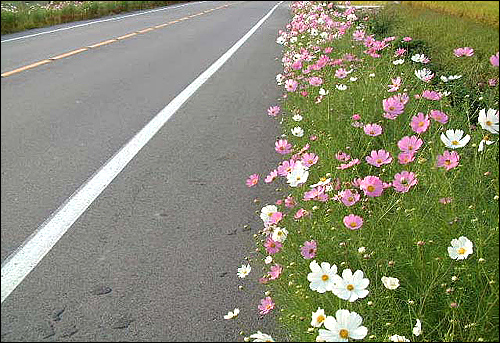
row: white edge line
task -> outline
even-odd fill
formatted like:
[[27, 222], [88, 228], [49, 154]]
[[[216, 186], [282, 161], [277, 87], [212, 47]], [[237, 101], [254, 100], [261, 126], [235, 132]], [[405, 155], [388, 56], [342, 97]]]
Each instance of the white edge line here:
[[280, 1], [256, 24], [237, 42], [225, 53], [180, 93], [164, 108], [142, 129], [97, 171], [50, 216], [36, 230], [21, 246], [4, 261], [1, 268], [1, 300], [2, 304], [11, 293], [37, 265], [80, 216], [85, 212], [88, 207], [148, 142], [163, 126], [176, 111], [232, 56], [275, 10], [284, 1]]
[[176, 6], [169, 6], [158, 9], [155, 9], [143, 12], [126, 15], [107, 19], [99, 20], [77, 25], [74, 26], [57, 29], [24, 36], [3, 40], [0, 43], [8, 42], [26, 38], [29, 38], [41, 35], [46, 34], [77, 28], [103, 22], [119, 20], [130, 17], [156, 12], [170, 9], [174, 9], [182, 7], [189, 5], [200, 4], [208, 1], [199, 1], [201, 2], [192, 3], [192, 2]]

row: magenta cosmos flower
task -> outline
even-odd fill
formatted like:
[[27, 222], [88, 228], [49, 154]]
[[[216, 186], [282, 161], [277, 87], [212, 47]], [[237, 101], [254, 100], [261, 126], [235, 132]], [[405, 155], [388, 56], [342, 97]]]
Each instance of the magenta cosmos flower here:
[[267, 297], [263, 299], [261, 299], [261, 303], [258, 307], [259, 311], [260, 310], [259, 314], [264, 315], [270, 312], [275, 307], [275, 303], [273, 302], [271, 297]]
[[362, 217], [352, 214], [349, 215], [344, 217], [343, 222], [346, 227], [351, 230], [355, 230], [359, 229], [363, 225], [363, 221]]
[[351, 206], [353, 205], [360, 200], [360, 194], [353, 192], [349, 189], [348, 189], [344, 191], [343, 191], [340, 199], [343, 204], [347, 206]]
[[265, 249], [266, 247], [266, 252], [271, 255], [272, 254], [278, 253], [281, 249], [282, 247], [282, 243], [277, 241], [275, 241], [270, 237], [269, 236], [264, 244]]
[[398, 146], [401, 151], [411, 153], [415, 153], [422, 146], [423, 142], [421, 139], [416, 136], [410, 136], [412, 137], [404, 136], [397, 144]]
[[249, 176], [250, 177], [246, 180], [246, 184], [248, 187], [252, 187], [254, 186], [258, 183], [259, 179], [259, 175], [257, 174], [253, 174]]
[[275, 143], [275, 149], [278, 153], [283, 154], [287, 154], [291, 152], [292, 145], [285, 139], [281, 139]]
[[311, 259], [315, 257], [316, 256], [317, 248], [317, 243], [313, 240], [311, 241], [305, 241], [303, 247], [301, 247], [301, 254], [304, 258], [305, 259]]
[[419, 134], [426, 132], [430, 125], [430, 121], [428, 115], [424, 115], [421, 111], [415, 116], [413, 116], [410, 125], [413, 131]]
[[490, 58], [490, 62], [493, 66], [498, 67], [499, 67], [499, 52], [495, 53], [497, 54], [491, 56]]
[[392, 183], [393, 186], [397, 192], [405, 193], [409, 191], [410, 188], [418, 183], [418, 181], [415, 176], [414, 172], [403, 171], [400, 173], [396, 174]]
[[363, 190], [365, 195], [371, 197], [376, 197], [381, 196], [381, 195], [383, 191], [383, 183], [379, 177], [375, 176], [366, 176], [360, 183], [359, 185], [361, 190]]
[[376, 167], [380, 167], [385, 164], [389, 164], [392, 160], [392, 158], [388, 152], [382, 149], [381, 150], [375, 151], [376, 150], [371, 151], [371, 152], [370, 156], [366, 156], [366, 160], [369, 164], [374, 166]]
[[285, 81], [285, 89], [289, 92], [295, 92], [298, 86], [298, 82], [292, 79], [289, 79]]
[[462, 47], [464, 48], [460, 48], [454, 49], [454, 54], [456, 57], [460, 57], [465, 56], [469, 57], [474, 55], [474, 49], [473, 49], [469, 47]]
[[270, 106], [267, 111], [268, 115], [272, 117], [276, 117], [280, 112], [280, 107], [278, 106]]
[[448, 116], [444, 112], [437, 110], [430, 110], [430, 117], [436, 121], [442, 124], [446, 124], [448, 121]]
[[363, 129], [364, 129], [365, 134], [369, 135], [374, 137], [379, 135], [382, 134], [382, 128], [380, 125], [376, 124], [366, 124]]
[[437, 160], [436, 166], [439, 167], [444, 167], [447, 171], [458, 166], [460, 157], [456, 151], [452, 151], [451, 153], [448, 151], [444, 151], [443, 155], [438, 155]]

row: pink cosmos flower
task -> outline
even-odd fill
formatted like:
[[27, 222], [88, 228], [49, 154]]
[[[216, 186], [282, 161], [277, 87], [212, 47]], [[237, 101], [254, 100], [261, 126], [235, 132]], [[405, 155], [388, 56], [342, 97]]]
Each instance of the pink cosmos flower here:
[[352, 118], [352, 120], [356, 121], [361, 119], [361, 116], [358, 114], [353, 114], [351, 118]]
[[399, 163], [404, 165], [414, 161], [415, 157], [415, 153], [406, 152], [402, 152], [398, 155], [398, 159]]
[[354, 205], [356, 203], [360, 200], [360, 194], [353, 192], [349, 189], [343, 191], [340, 199], [343, 204], [349, 207], [350, 206]]
[[294, 219], [299, 219], [306, 215], [310, 214], [309, 213], [308, 211], [302, 208], [300, 208], [296, 213], [294, 216]]
[[287, 154], [291, 152], [292, 145], [285, 139], [281, 139], [275, 143], [275, 149], [278, 153], [283, 154]]
[[360, 189], [363, 190], [363, 191], [366, 196], [373, 197], [377, 197], [382, 195], [383, 189], [383, 183], [379, 177], [375, 176], [366, 176], [360, 183]]
[[439, 167], [444, 167], [447, 171], [458, 166], [460, 157], [456, 151], [452, 151], [451, 153], [448, 151], [444, 151], [443, 155], [438, 155], [437, 160], [436, 166]]
[[316, 141], [317, 140], [317, 136], [316, 135], [312, 135], [308, 138], [312, 141]]
[[288, 208], [292, 208], [296, 206], [297, 204], [296, 200], [291, 196], [287, 196], [289, 197], [285, 198], [285, 206]]
[[344, 170], [352, 167], [360, 163], [360, 160], [356, 158], [350, 161], [346, 164], [342, 164], [336, 168], [340, 170]]
[[350, 160], [351, 156], [341, 151], [338, 151], [335, 156], [337, 160], [341, 161], [342, 162], [346, 162]]
[[403, 41], [406, 42], [412, 41], [412, 38], [410, 37], [405, 37], [404, 36]]
[[399, 97], [394, 96], [386, 99], [383, 99], [382, 104], [383, 102], [383, 108], [388, 115], [392, 116], [396, 116], [404, 112], [404, 105], [401, 101]]
[[285, 89], [289, 92], [295, 92], [298, 86], [298, 82], [292, 79], [289, 79], [285, 81]]
[[283, 176], [287, 176], [293, 169], [295, 165], [295, 161], [294, 160], [291, 160], [287, 161], [283, 161], [283, 163], [278, 166], [277, 171], [278, 175]]
[[464, 48], [460, 48], [454, 49], [454, 55], [457, 57], [467, 56], [469, 57], [474, 55], [474, 49], [473, 49], [469, 47], [462, 47]]
[[363, 224], [363, 220], [362, 217], [352, 214], [349, 215], [344, 217], [343, 222], [346, 227], [351, 230], [356, 230], [360, 228]]
[[265, 244], [264, 242], [264, 247], [266, 248], [266, 252], [271, 255], [272, 254], [278, 253], [281, 249], [282, 247], [282, 243], [277, 241], [275, 241], [270, 237], [269, 236], [266, 240]]
[[364, 40], [365, 36], [365, 31], [361, 30], [355, 30], [353, 34], [353, 40], [357, 41], [361, 41]]
[[315, 200], [322, 202], [326, 202], [327, 201], [329, 197], [328, 196], [325, 192], [326, 187], [324, 186], [320, 186], [316, 187], [311, 190], [304, 193], [304, 197], [303, 199], [304, 201]]
[[437, 110], [430, 110], [430, 117], [442, 124], [446, 124], [448, 121], [448, 116], [444, 112]]
[[497, 54], [491, 56], [490, 59], [490, 63], [495, 67], [499, 67], [499, 52], [495, 53]]
[[279, 222], [283, 217], [283, 213], [278, 211], [273, 213], [272, 214], [270, 218], [269, 223], [271, 225], [276, 224], [280, 223]]
[[277, 264], [276, 264], [270, 267], [269, 275], [269, 279], [271, 280], [274, 280], [278, 278], [282, 272], [283, 268], [281, 265]]
[[382, 128], [380, 125], [376, 124], [367, 124], [364, 126], [364, 130], [365, 134], [369, 135], [374, 137], [379, 135], [382, 134]]
[[307, 153], [302, 156], [302, 162], [305, 167], [308, 168], [317, 163], [319, 158], [318, 156], [313, 153]]
[[313, 86], [321, 86], [319, 85], [323, 84], [323, 82], [322, 78], [318, 77], [311, 77], [309, 80], [309, 84]]
[[301, 91], [300, 93], [303, 97], [307, 97], [308, 96], [308, 92], [305, 90]]
[[278, 106], [272, 106], [268, 108], [267, 112], [269, 116], [274, 117], [278, 116], [278, 115], [280, 112], [280, 107]]
[[302, 69], [302, 63], [300, 59], [292, 63], [291, 68], [294, 70], [298, 70]]
[[488, 85], [492, 87], [496, 87], [494, 86], [498, 85], [499, 80], [495, 78], [492, 78], [488, 80]]
[[271, 311], [275, 307], [275, 303], [273, 302], [271, 297], [266, 297], [265, 299], [261, 299], [261, 303], [258, 307], [259, 311], [260, 310], [259, 314], [261, 315], [265, 315]]
[[333, 47], [327, 47], [324, 49], [324, 53], [331, 53], [333, 51]]
[[257, 174], [253, 174], [249, 176], [250, 177], [246, 180], [246, 184], [248, 187], [252, 187], [254, 186], [258, 183], [259, 179], [259, 175]]
[[420, 134], [420, 133], [426, 132], [430, 125], [430, 121], [428, 115], [424, 115], [421, 111], [415, 116], [413, 116], [410, 125], [413, 131]]
[[309, 241], [305, 241], [303, 247], [301, 247], [301, 254], [304, 258], [305, 259], [311, 259], [315, 257], [316, 256], [317, 248], [317, 243], [313, 240]]
[[415, 152], [422, 146], [423, 142], [421, 139], [416, 136], [410, 136], [412, 137], [404, 136], [397, 144], [400, 150], [404, 152], [413, 153]]
[[415, 176], [414, 172], [403, 171], [400, 173], [396, 174], [392, 183], [393, 186], [397, 192], [405, 193], [409, 191], [410, 188], [418, 183], [418, 181]]
[[369, 164], [374, 166], [377, 167], [381, 167], [382, 165], [391, 163], [392, 159], [392, 158], [388, 152], [382, 149], [382, 150], [375, 151], [375, 150], [371, 151], [371, 152], [370, 156], [366, 156], [366, 160]]
[[341, 68], [337, 69], [335, 73], [335, 77], [340, 78], [338, 79], [342, 79], [346, 77], [347, 77], [348, 73], [347, 72], [344, 68]]
[[424, 90], [421, 96], [426, 99], [430, 100], [434, 100], [437, 101], [441, 100], [442, 96], [442, 94], [434, 91]]
[[269, 175], [267, 175], [264, 181], [266, 183], [271, 183], [278, 175], [278, 173], [276, 169], [272, 171], [271, 171]]
[[389, 89], [388, 92], [393, 92], [398, 91], [401, 85], [402, 79], [399, 77], [394, 78], [396, 79], [391, 79], [392, 84], [388, 85]]
[[439, 202], [443, 204], [447, 204], [452, 202], [452, 198], [450, 197], [443, 197], [445, 198], [441, 198], [440, 197]]
[[395, 51], [395, 55], [393, 56], [398, 57], [406, 53], [407, 50], [403, 48], [399, 48]]

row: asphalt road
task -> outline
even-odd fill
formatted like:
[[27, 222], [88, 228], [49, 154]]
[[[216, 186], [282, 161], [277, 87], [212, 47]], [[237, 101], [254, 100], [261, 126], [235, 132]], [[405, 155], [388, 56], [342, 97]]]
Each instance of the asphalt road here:
[[[264, 295], [256, 281], [263, 271], [255, 267], [248, 279], [239, 279], [235, 272], [254, 248], [253, 235], [262, 225], [254, 211], [276, 200], [273, 187], [246, 188], [245, 180], [250, 174], [270, 171], [280, 159], [273, 149], [279, 130], [276, 122], [267, 116], [267, 107], [277, 104], [280, 93], [274, 77], [280, 71], [281, 47], [275, 43], [277, 33], [290, 19], [288, 4], [283, 2], [264, 23], [218, 71], [203, 84], [142, 149], [79, 218], [36, 267], [1, 304], [1, 341], [241, 341], [240, 329], [248, 334], [259, 330], [272, 333], [275, 328], [272, 318], [258, 318], [257, 304]], [[1, 254], [2, 264], [43, 222], [164, 107], [266, 15], [277, 2], [194, 2], [170, 9], [0, 43], [2, 73], [77, 49], [182, 18], [187, 19], [1, 78]], [[67, 25], [4, 36], [1, 41], [75, 25]], [[242, 310], [237, 322], [224, 320], [223, 315], [237, 306]], [[252, 203], [255, 197], [263, 200], [259, 206]]]

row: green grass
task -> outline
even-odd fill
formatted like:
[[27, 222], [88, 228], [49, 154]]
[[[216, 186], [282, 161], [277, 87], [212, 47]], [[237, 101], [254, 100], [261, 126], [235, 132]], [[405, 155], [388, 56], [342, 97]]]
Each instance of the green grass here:
[[[489, 135], [497, 142], [478, 153], [477, 145], [487, 133], [477, 123], [478, 112], [484, 108], [498, 109], [498, 87], [487, 86], [487, 80], [498, 77], [498, 69], [490, 64], [489, 57], [498, 51], [498, 32], [490, 27], [425, 9], [389, 6], [365, 24], [378, 39], [395, 35], [396, 39], [378, 58], [372, 58], [362, 52], [367, 48], [351, 39], [352, 29], [342, 38], [331, 43], [319, 43], [321, 50], [327, 46], [335, 47], [330, 58], [338, 59], [348, 52], [364, 60], [349, 63], [343, 66], [354, 71], [345, 79], [338, 79], [333, 75], [338, 66], [327, 67], [306, 76], [321, 76], [324, 81], [322, 87], [330, 92], [320, 103], [315, 103], [319, 88], [303, 83], [308, 96], [289, 92], [281, 104], [283, 111], [283, 132], [296, 152], [309, 142], [311, 151], [319, 156], [319, 162], [310, 168], [307, 183], [296, 188], [286, 187], [284, 197], [291, 195], [299, 202], [293, 210], [280, 206], [285, 218], [278, 224], [289, 231], [282, 250], [273, 256], [274, 262], [284, 266], [283, 275], [267, 284], [280, 313], [279, 320], [291, 337], [284, 338], [291, 341], [315, 341], [319, 330], [311, 327], [311, 314], [319, 307], [332, 317], [341, 308], [356, 312], [363, 317], [363, 323], [368, 329], [367, 341], [388, 341], [389, 337], [396, 334], [405, 336], [413, 341], [498, 341], [499, 224], [498, 219], [499, 169], [498, 135]], [[391, 189], [386, 189], [381, 197], [366, 198], [349, 208], [334, 199], [324, 202], [302, 200], [310, 185], [326, 177], [340, 180], [341, 189], [354, 188], [349, 182], [373, 174], [389, 183], [402, 169], [416, 173], [418, 184], [405, 193], [398, 193]], [[309, 289], [309, 262], [300, 255], [300, 246], [314, 239], [319, 244], [315, 261], [336, 264], [339, 274], [345, 269], [361, 270], [370, 281], [368, 297], [350, 303], [329, 292], [320, 294]], [[420, 135], [424, 143], [413, 163], [399, 165], [397, 143], [402, 137], [416, 135], [409, 125], [411, 118], [419, 112], [428, 113], [432, 108], [447, 112], [450, 121], [444, 125], [433, 121], [428, 131]], [[448, 171], [435, 166], [437, 156], [447, 150], [439, 138], [446, 129], [461, 129], [472, 137], [467, 146], [458, 150], [461, 165]], [[405, 110], [395, 121], [383, 118], [382, 100], [394, 94], [387, 92], [387, 86], [397, 75], [403, 79], [402, 89], [411, 96]], [[464, 235], [474, 243], [474, 253], [462, 261], [451, 260], [447, 251], [451, 240]], [[414, 70], [424, 68], [423, 64], [412, 62], [409, 56], [423, 52], [432, 62], [424, 66], [437, 73], [432, 82], [424, 83], [415, 77]], [[365, 157], [378, 148], [389, 151], [394, 161], [380, 169], [365, 163]], [[317, 37], [304, 33], [298, 36], [298, 41], [285, 47], [285, 55], [292, 56], [301, 48], [311, 48], [318, 44]], [[354, 127], [351, 115], [360, 114], [362, 123], [378, 123], [383, 126], [383, 134], [374, 138], [364, 134], [362, 128]], [[335, 153], [345, 151], [362, 162], [349, 169], [339, 171]], [[359, 230], [348, 230], [341, 220], [350, 213], [362, 216], [365, 222]], [[421, 94], [423, 90], [447, 91], [451, 94], [440, 101], [413, 98], [415, 94]], [[382, 285], [381, 276], [397, 277], [402, 285], [397, 290], [388, 290]], [[410, 50], [403, 65], [392, 64], [395, 49], [401, 47]], [[456, 58], [452, 49], [465, 46], [474, 48], [475, 56]], [[446, 83], [439, 81], [439, 75], [463, 74], [461, 79]], [[312, 215], [298, 220], [292, 219], [298, 208], [306, 208]], [[422, 321], [423, 334], [418, 337], [411, 335], [417, 318]], [[289, 134], [294, 126], [301, 126], [305, 132], [304, 138]], [[268, 255], [262, 245], [264, 233], [256, 237], [262, 256]], [[305, 118], [297, 123], [291, 117], [298, 112]], [[334, 87], [340, 82], [349, 88], [341, 92]], [[438, 200], [447, 197], [454, 199], [448, 204], [443, 204]], [[404, 36], [414, 37], [412, 42], [400, 42]], [[357, 252], [359, 247], [366, 247], [366, 253]], [[357, 81], [349, 81], [349, 76], [357, 77]], [[312, 134], [318, 138], [313, 141], [308, 139]]]
[[26, 30], [82, 20], [87, 20], [124, 12], [153, 8], [161, 6], [165, 6], [185, 1], [60, 1], [56, 2], [40, 1], [25, 2], [15, 1], [2, 1], [1, 20], [1, 34], [7, 34]]

